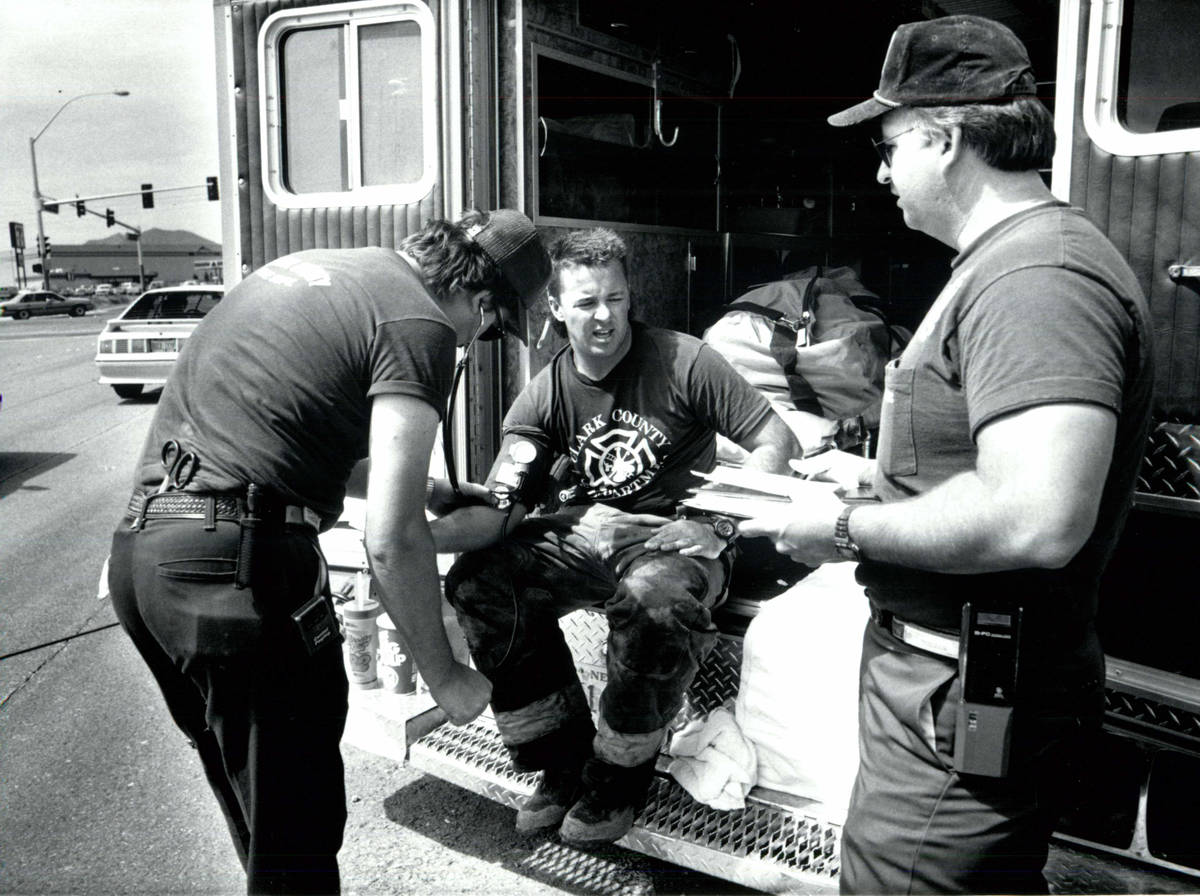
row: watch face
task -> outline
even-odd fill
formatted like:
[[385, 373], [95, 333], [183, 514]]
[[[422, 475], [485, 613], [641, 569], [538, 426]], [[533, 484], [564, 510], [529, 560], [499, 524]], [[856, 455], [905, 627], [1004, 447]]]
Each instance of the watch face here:
[[713, 520], [713, 528], [715, 533], [721, 538], [728, 541], [735, 537], [737, 533], [736, 527], [730, 519], [718, 518]]

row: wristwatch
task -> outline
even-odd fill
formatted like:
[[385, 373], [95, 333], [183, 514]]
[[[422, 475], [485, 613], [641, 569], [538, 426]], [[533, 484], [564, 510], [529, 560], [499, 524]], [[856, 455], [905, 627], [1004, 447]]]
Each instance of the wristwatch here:
[[728, 545], [732, 543], [737, 538], [739, 534], [736, 526], [732, 520], [726, 517], [720, 516], [713, 516], [710, 521], [714, 533]]
[[836, 521], [833, 541], [835, 550], [841, 558], [857, 562], [861, 562], [863, 558], [860, 548], [851, 538], [848, 527], [849, 519], [854, 510], [858, 509], [858, 505], [849, 504], [842, 511]]

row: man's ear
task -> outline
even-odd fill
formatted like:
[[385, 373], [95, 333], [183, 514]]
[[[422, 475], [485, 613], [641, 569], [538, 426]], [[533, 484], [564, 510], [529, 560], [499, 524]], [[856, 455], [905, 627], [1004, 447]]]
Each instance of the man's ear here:
[[490, 312], [495, 310], [496, 301], [492, 291], [488, 289], [479, 290], [475, 295], [477, 302], [477, 310], [480, 312]]
[[547, 301], [549, 309], [554, 318], [561, 322], [565, 320], [565, 315], [561, 307], [559, 300], [552, 293], [547, 293]]
[[956, 159], [961, 153], [964, 147], [962, 140], [962, 133], [961, 126], [955, 125], [950, 128], [934, 135], [934, 139], [940, 142], [942, 152]]

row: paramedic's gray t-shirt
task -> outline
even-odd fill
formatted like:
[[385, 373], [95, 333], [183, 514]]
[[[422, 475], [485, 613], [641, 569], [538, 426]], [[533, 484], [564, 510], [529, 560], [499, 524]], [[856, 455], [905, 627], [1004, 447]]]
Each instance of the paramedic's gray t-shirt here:
[[983, 426], [1007, 413], [1047, 403], [1090, 403], [1111, 409], [1118, 421], [1114, 451], [1094, 533], [1080, 553], [1062, 570], [1020, 570], [984, 575], [947, 575], [870, 562], [859, 567], [859, 578], [876, 604], [914, 622], [958, 630], [962, 601], [996, 596], [1022, 599], [1056, 628], [1060, 622], [1073, 631], [1094, 621], [1097, 583], [1127, 512], [1148, 429], [1153, 384], [1152, 333], [1144, 296], [1126, 261], [1078, 209], [1049, 203], [1021, 212], [990, 229], [956, 259], [951, 278], [900, 359], [889, 367], [884, 398], [875, 489], [885, 502], [921, 494], [954, 475], [975, 468], [977, 434]]
[[272, 261], [232, 288], [187, 340], [161, 398], [146, 445], [136, 486], [155, 489], [163, 476], [159, 455], [164, 441], [173, 438], [200, 456], [200, 470], [189, 490], [234, 491], [254, 482], [283, 498], [318, 510], [329, 525], [340, 513], [347, 480], [355, 462], [367, 456], [371, 398], [386, 393], [409, 395], [428, 403], [442, 416], [449, 391], [456, 341], [453, 328], [408, 263], [391, 249], [373, 248], [304, 251]]

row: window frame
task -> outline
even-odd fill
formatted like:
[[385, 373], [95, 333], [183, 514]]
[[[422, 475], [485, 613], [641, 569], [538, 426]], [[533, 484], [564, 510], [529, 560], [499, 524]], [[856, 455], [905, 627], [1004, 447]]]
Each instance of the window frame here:
[[1088, 41], [1082, 112], [1085, 131], [1097, 147], [1113, 155], [1130, 156], [1160, 155], [1200, 151], [1200, 127], [1153, 133], [1139, 133], [1128, 130], [1119, 119], [1115, 98], [1118, 92], [1123, 21], [1125, 6], [1124, 0], [1110, 0], [1110, 2], [1094, 2], [1091, 7], [1088, 29]]
[[[279, 10], [266, 19], [258, 37], [260, 145], [264, 193], [277, 207], [293, 209], [358, 207], [369, 205], [407, 205], [425, 198], [435, 187], [439, 168], [438, 147], [436, 24], [428, 6], [413, 0], [368, 0], [304, 9]], [[346, 127], [345, 153], [351, 186], [347, 190], [297, 193], [287, 188], [283, 175], [284, 145], [280, 48], [285, 38], [295, 31], [335, 25], [348, 28], [344, 61], [347, 75], [345, 97], [340, 102], [340, 120]], [[362, 186], [361, 127], [361, 92], [359, 88], [358, 29], [398, 21], [415, 21], [420, 31], [422, 92], [423, 164], [420, 180], [405, 184]]]

